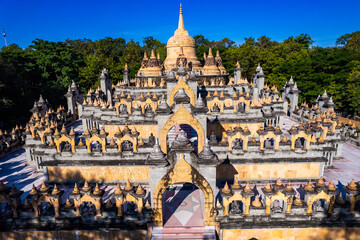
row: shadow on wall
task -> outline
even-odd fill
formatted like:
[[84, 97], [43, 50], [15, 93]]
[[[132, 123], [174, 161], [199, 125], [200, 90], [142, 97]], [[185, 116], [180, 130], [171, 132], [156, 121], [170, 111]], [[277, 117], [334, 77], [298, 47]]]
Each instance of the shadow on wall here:
[[227, 157], [222, 163], [217, 166], [216, 167], [216, 185], [219, 187], [223, 187], [223, 186], [227, 180], [228, 182], [228, 184], [233, 184], [235, 175], [239, 174], [235, 168], [231, 163], [228, 156]]
[[51, 171], [48, 170], [49, 180], [49, 182], [54, 182], [67, 184], [76, 182], [79, 183], [87, 181], [90, 182], [95, 182], [101, 184], [105, 181], [105, 178], [103, 177], [96, 176], [96, 179], [95, 177], [87, 178], [78, 170], [77, 171], [75, 167], [70, 171], [66, 171], [60, 167], [55, 167], [51, 169]]
[[129, 239], [146, 240], [146, 231], [140, 230], [121, 230], [93, 231], [89, 230], [83, 231], [65, 231], [40, 231], [18, 232], [4, 232], [0, 233], [0, 239], [17, 239], [21, 240], [30, 239], [40, 239], [38, 240], [47, 239], [56, 239], [60, 240], [77, 239], [83, 240], [104, 239], [112, 239], [116, 240], [125, 239]]

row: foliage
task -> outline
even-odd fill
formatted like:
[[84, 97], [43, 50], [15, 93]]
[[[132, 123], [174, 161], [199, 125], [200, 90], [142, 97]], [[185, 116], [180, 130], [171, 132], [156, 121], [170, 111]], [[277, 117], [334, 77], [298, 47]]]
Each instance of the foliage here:
[[[5, 127], [12, 126], [13, 122], [25, 121], [29, 115], [29, 110], [40, 94], [49, 99], [54, 106], [65, 103], [64, 95], [72, 80], [78, 83], [84, 94], [90, 87], [95, 88], [99, 86], [99, 77], [102, 69], [107, 68], [114, 84], [123, 79], [123, 68], [127, 63], [132, 78], [136, 75], [145, 51], [149, 57], [152, 49], [159, 53], [162, 61], [166, 58], [166, 44], [148, 35], [141, 44], [133, 40], [126, 41], [125, 39], [108, 37], [95, 41], [88, 39], [67, 39], [63, 42], [54, 42], [37, 39], [28, 48], [23, 49], [14, 44], [7, 47], [3, 47], [0, 52], [0, 116], [0, 127], [6, 123]], [[260, 62], [266, 75], [266, 83], [281, 89], [286, 81], [292, 76], [301, 90], [300, 101], [311, 103], [326, 89], [333, 98], [338, 110], [353, 114], [360, 114], [360, 31], [341, 35], [336, 41], [336, 47], [316, 47], [311, 37], [307, 34], [292, 36], [282, 42], [273, 41], [269, 37], [263, 36], [257, 39], [250, 37], [245, 39], [244, 43], [238, 45], [227, 37], [219, 41], [211, 41], [202, 35], [193, 36], [196, 43], [196, 54], [199, 60], [204, 62], [204, 53], [208, 54], [210, 46], [214, 55], [219, 51], [224, 66], [232, 76], [235, 63], [239, 60], [242, 70], [242, 77], [252, 81], [256, 65]]]

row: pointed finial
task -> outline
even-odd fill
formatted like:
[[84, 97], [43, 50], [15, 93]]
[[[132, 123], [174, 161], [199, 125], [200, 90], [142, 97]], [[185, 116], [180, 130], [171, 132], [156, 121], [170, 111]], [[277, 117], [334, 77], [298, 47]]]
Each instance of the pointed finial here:
[[152, 59], [156, 58], [155, 55], [154, 49], [151, 50], [151, 54], [150, 58]]
[[227, 180], [224, 187], [221, 191], [225, 194], [229, 194], [231, 191], [228, 185]]
[[60, 191], [55, 183], [53, 190], [51, 194], [53, 195], [57, 195]]
[[232, 184], [232, 189], [237, 190], [241, 189], [241, 185], [239, 183], [237, 178], [236, 178], [233, 185]]
[[93, 195], [97, 196], [101, 195], [102, 192], [100, 188], [99, 187], [98, 183], [96, 183], [95, 190], [94, 188]]
[[178, 27], [179, 30], [185, 30], [183, 18], [183, 15], [182, 4], [180, 4], [179, 18]]
[[346, 186], [349, 190], [353, 191], [357, 191], [357, 189], [356, 185], [354, 181], [354, 179], [352, 179], [352, 181]]
[[328, 186], [328, 190], [331, 191], [336, 191], [336, 188], [333, 182], [333, 180], [331, 180], [330, 184]]
[[29, 194], [32, 195], [37, 195], [38, 192], [34, 184], [33, 183], [32, 189]]
[[128, 179], [126, 186], [125, 187], [125, 191], [132, 191], [133, 190], [133, 186], [131, 184], [129, 180]]
[[147, 55], [145, 50], [144, 52], [144, 56], [143, 60], [148, 60]]
[[79, 189], [76, 183], [75, 182], [74, 188], [72, 192], [72, 194], [76, 195], [80, 193]]
[[141, 185], [139, 184], [137, 188], [136, 193], [138, 195], [143, 195], [145, 192]]
[[251, 193], [252, 191], [252, 189], [250, 187], [249, 182], [247, 182], [245, 188], [244, 189], [244, 193]]
[[255, 207], [261, 207], [261, 203], [259, 199], [259, 195], [256, 195], [254, 201], [252, 202], [252, 206]]
[[118, 183], [114, 192], [115, 195], [120, 195], [124, 192], [121, 190], [120, 184]]
[[273, 191], [270, 185], [270, 183], [271, 182], [267, 181], [266, 185], [263, 190], [264, 192], [268, 193]]
[[208, 56], [211, 57], [209, 56], [213, 56], [212, 53], [212, 48], [209, 48], [209, 52]]

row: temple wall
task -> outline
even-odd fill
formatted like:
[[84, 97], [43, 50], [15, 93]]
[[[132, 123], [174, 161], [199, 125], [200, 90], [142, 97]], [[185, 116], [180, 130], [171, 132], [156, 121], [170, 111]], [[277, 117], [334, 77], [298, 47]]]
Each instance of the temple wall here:
[[[212, 132], [213, 131], [214, 131], [216, 136], [221, 137], [223, 133], [225, 137], [226, 136], [227, 136], [225, 131], [229, 128], [232, 127], [233, 129], [237, 126], [236, 122], [235, 124], [208, 124], [207, 127], [207, 136], [210, 136]], [[251, 133], [250, 137], [251, 136], [253, 135], [258, 136], [258, 135], [257, 131], [262, 124], [260, 123], [249, 123], [245, 124], [240, 124], [240, 126], [244, 129], [247, 125]]]
[[240, 164], [236, 165], [230, 164], [222, 164], [217, 167], [217, 180], [224, 180], [237, 178], [247, 180], [273, 179], [282, 178], [282, 179], [289, 178], [298, 178], [302, 179], [309, 178], [320, 178], [319, 174], [321, 169], [321, 163], [316, 162], [314, 163], [288, 163], [280, 162], [282, 163], [266, 164]]
[[149, 182], [149, 166], [105, 166], [83, 167], [75, 167], [63, 166], [61, 167], [47, 167], [47, 173], [49, 181], [67, 181], [71, 179], [71, 181], [125, 181], [129, 180], [133, 182]]
[[127, 230], [117, 230], [101, 231], [97, 231], [81, 230], [77, 231], [32, 231], [26, 232], [28, 231], [22, 232], [0, 232], [0, 239], [15, 240], [25, 240], [29, 239], [46, 240], [50, 239], [65, 240], [75, 239], [79, 240], [92, 239], [97, 239], [130, 240], [130, 239], [145, 240], [146, 238], [147, 231], [141, 230], [135, 230], [131, 231]]
[[[132, 129], [135, 127], [138, 132], [140, 133], [139, 137], [146, 138], [148, 138], [150, 135], [152, 133], [154, 137], [158, 138], [158, 126], [156, 125], [138, 125], [134, 124], [136, 125], [128, 125], [129, 128]], [[105, 130], [108, 134], [107, 138], [111, 138], [115, 136], [114, 135], [118, 127], [120, 126], [121, 130], [123, 130], [124, 126], [125, 125], [105, 125], [104, 128]]]
[[334, 240], [347, 239], [352, 240], [359, 239], [360, 232], [360, 228], [286, 228], [270, 229], [230, 229], [222, 230], [222, 240], [246, 240], [250, 239], [273, 240], [287, 239], [306, 240], [326, 240], [330, 239]]

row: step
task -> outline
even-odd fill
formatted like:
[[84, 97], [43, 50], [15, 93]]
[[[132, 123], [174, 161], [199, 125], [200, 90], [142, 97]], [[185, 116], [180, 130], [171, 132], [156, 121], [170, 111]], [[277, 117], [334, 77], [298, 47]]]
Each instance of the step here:
[[212, 226], [206, 226], [204, 227], [153, 227], [152, 234], [152, 239], [154, 240], [179, 239], [183, 240], [188, 239], [202, 239], [215, 240], [216, 238], [215, 228]]

